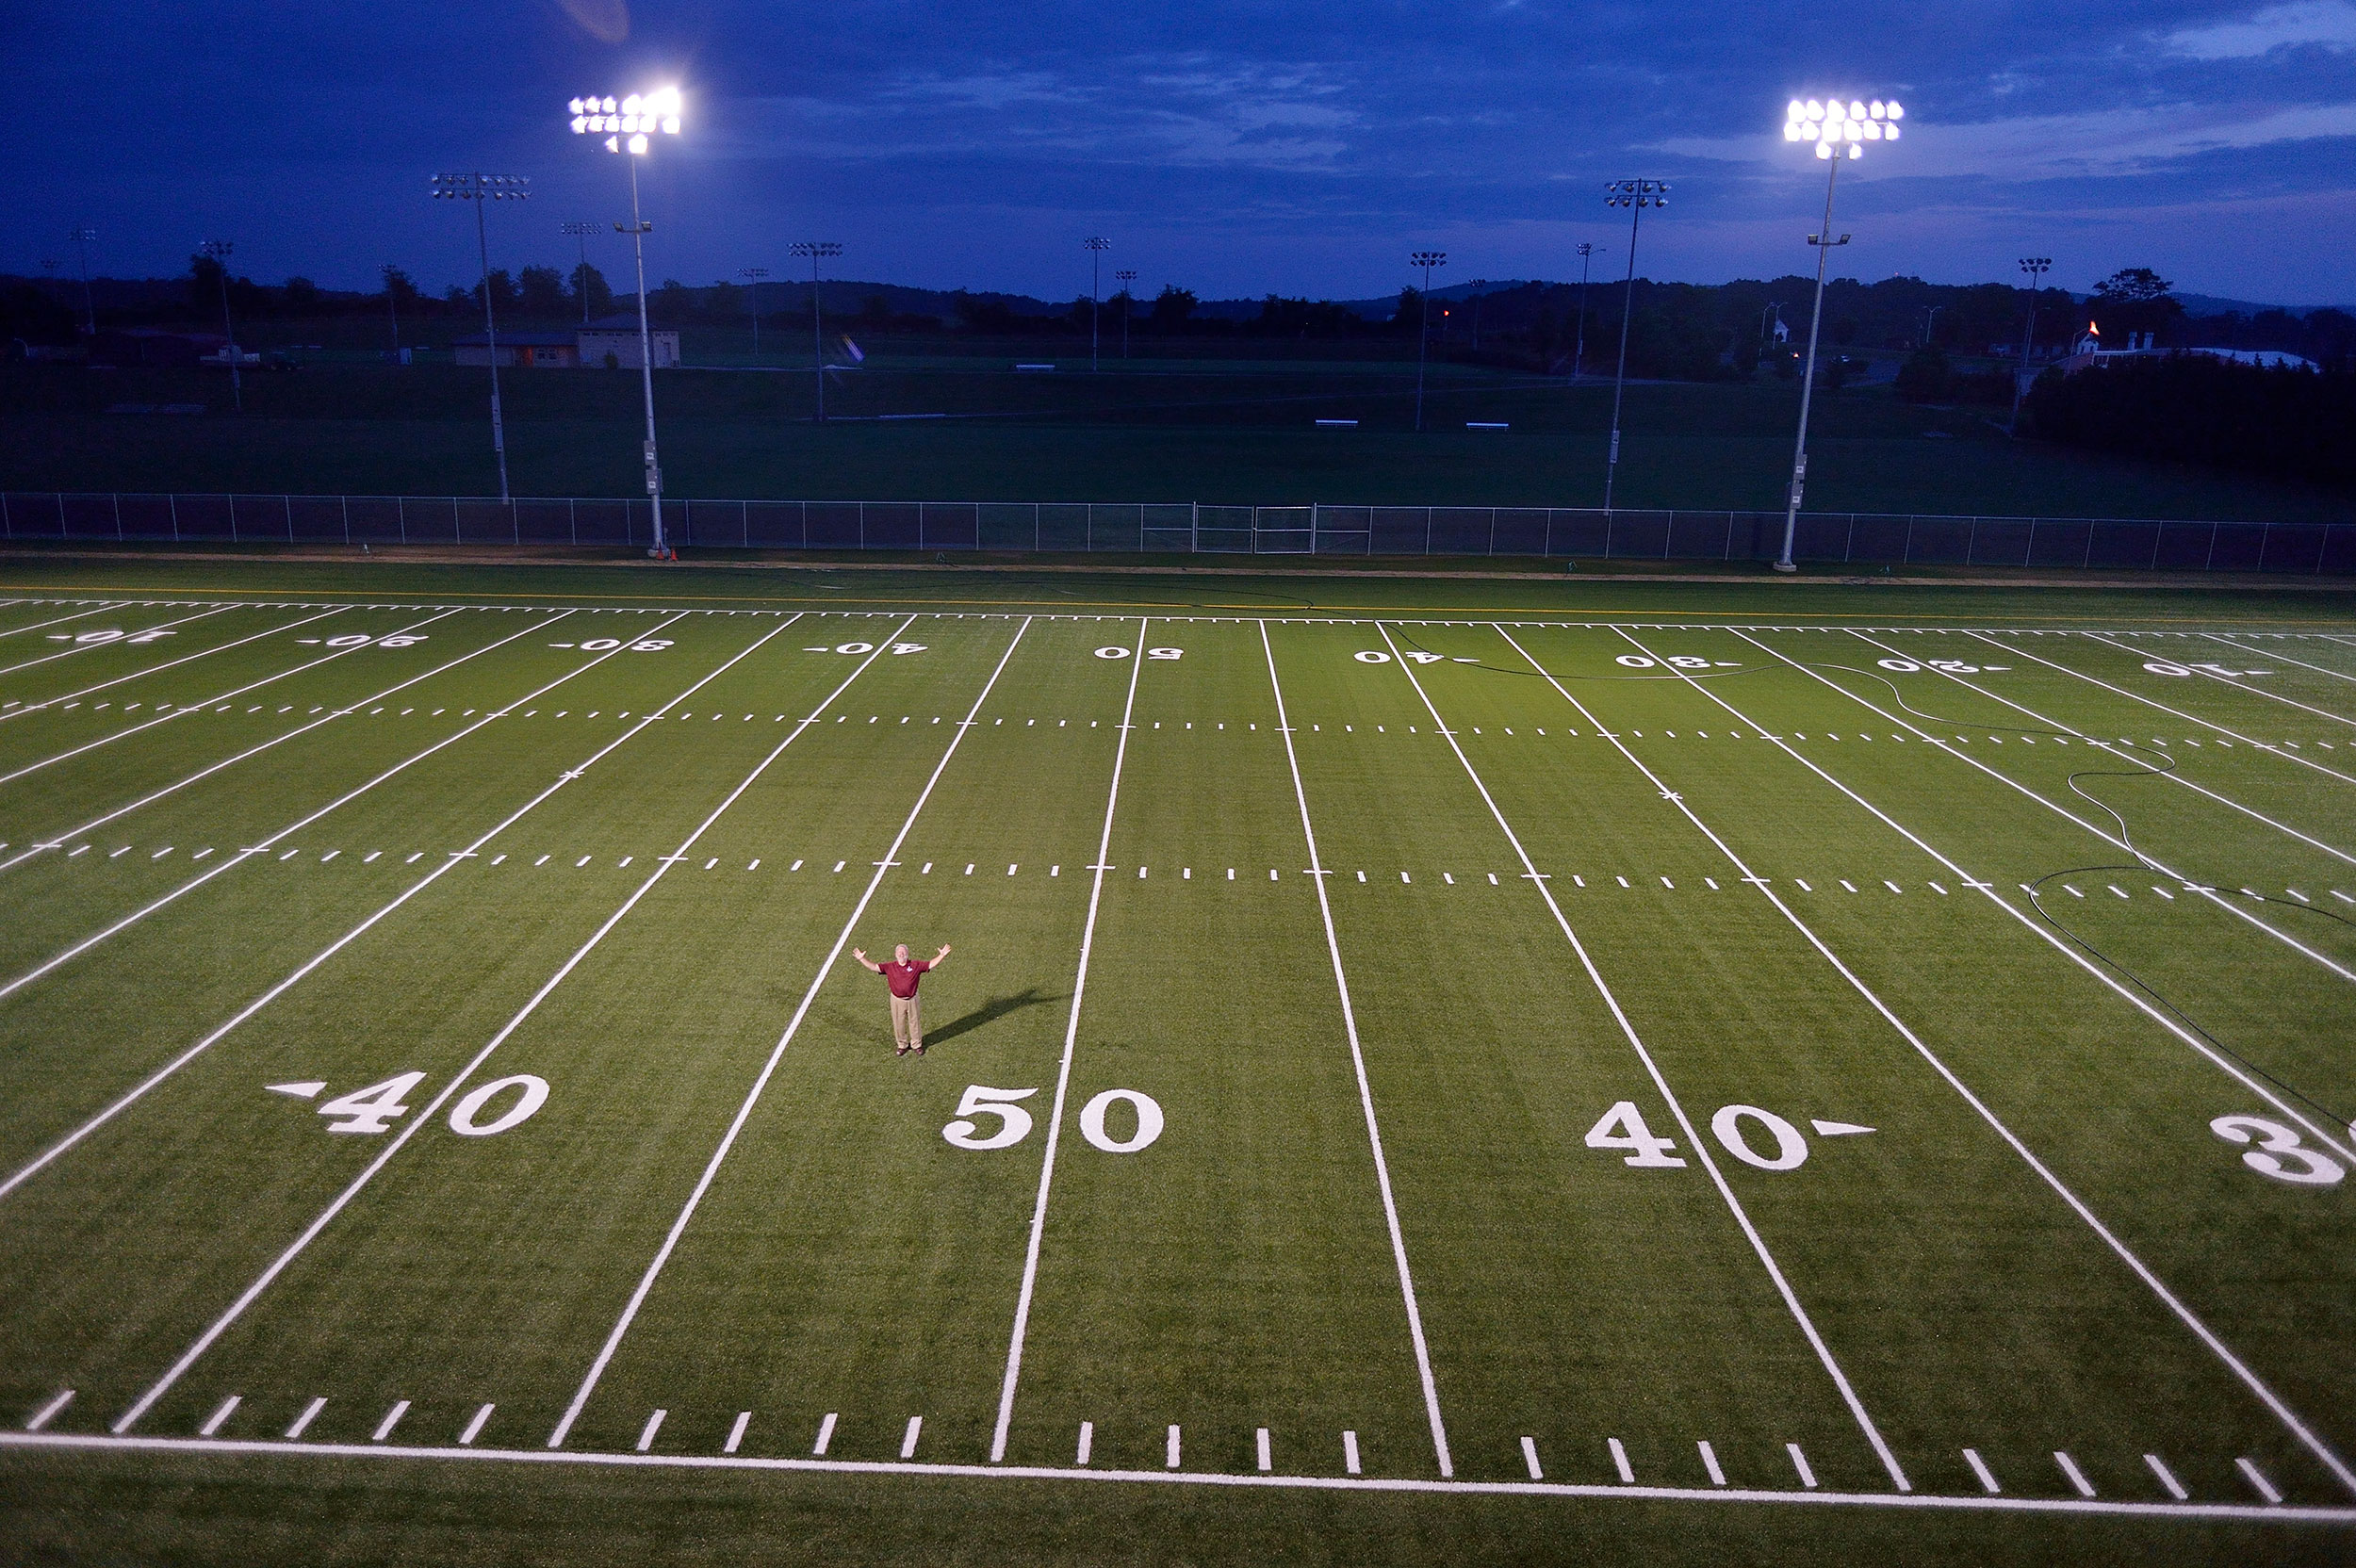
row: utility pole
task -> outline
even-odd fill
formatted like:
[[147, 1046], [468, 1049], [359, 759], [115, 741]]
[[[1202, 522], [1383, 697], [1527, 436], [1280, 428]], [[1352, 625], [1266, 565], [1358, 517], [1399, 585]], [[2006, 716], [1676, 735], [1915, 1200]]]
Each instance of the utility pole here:
[[811, 307], [813, 336], [813, 361], [816, 388], [814, 422], [825, 422], [825, 364], [819, 288], [821, 260], [841, 255], [843, 248], [838, 242], [813, 241], [794, 242], [789, 249], [792, 254], [810, 259], [811, 266]]
[[493, 300], [488, 283], [486, 206], [495, 200], [527, 200], [529, 180], [518, 176], [488, 176], [478, 173], [449, 173], [434, 176], [434, 197], [473, 203], [477, 216], [483, 299], [485, 317], [487, 355], [491, 376], [491, 408], [495, 452], [498, 466], [500, 501], [511, 500], [504, 444]]
[[1117, 270], [1115, 275], [1121, 286], [1121, 298], [1123, 304], [1121, 318], [1121, 356], [1124, 361], [1129, 357], [1129, 335], [1130, 318], [1134, 310], [1133, 284], [1138, 273], [1133, 269]]
[[1582, 242], [1575, 248], [1582, 263], [1582, 275], [1572, 380], [1576, 384], [1580, 376], [1583, 358], [1584, 327], [1586, 319], [1590, 264], [1592, 256], [1598, 248], [1592, 243]]
[[393, 356], [398, 361], [401, 350], [398, 315], [398, 305], [395, 280], [401, 275], [401, 270], [395, 263], [381, 264], [380, 271], [384, 280], [391, 331]]
[[1480, 328], [1481, 310], [1482, 291], [1486, 286], [1486, 279], [1474, 279], [1472, 285], [1473, 317], [1471, 330], [1471, 351], [1477, 352], [1480, 347]]
[[2038, 293], [2041, 287], [2041, 278], [2053, 266], [2053, 258], [2044, 256], [2020, 258], [2019, 267], [2029, 277], [2027, 319], [2025, 323], [2021, 360], [2015, 376], [2015, 394], [2007, 433], [2017, 434], [2019, 417], [2027, 374], [2028, 362], [2033, 352], [2034, 333]]
[[1619, 455], [1627, 351], [1632, 309], [1633, 274], [1642, 210], [1648, 206], [1665, 207], [1666, 182], [1640, 178], [1611, 182], [1607, 188], [1607, 206], [1627, 207], [1631, 214], [1631, 229], [1613, 407], [1608, 455], [1604, 505], [1608, 516], [1612, 511]]
[[233, 401], [237, 413], [242, 411], [239, 356], [236, 343], [227, 291], [227, 261], [234, 250], [234, 241], [209, 239], [203, 242], [200, 248], [202, 253], [216, 260], [224, 324], [225, 351], [232, 375]]
[[578, 239], [580, 259], [574, 281], [581, 303], [583, 327], [590, 324], [590, 297], [587, 284], [589, 266], [587, 262], [585, 242], [588, 236], [600, 230], [601, 225], [596, 222], [574, 220], [564, 222], [561, 226], [562, 232]]
[[1091, 266], [1091, 371], [1098, 369], [1098, 302], [1101, 286], [1100, 272], [1102, 253], [1109, 249], [1111, 242], [1103, 237], [1091, 237], [1083, 241], [1085, 248], [1090, 253]]
[[737, 274], [747, 281], [748, 311], [751, 318], [753, 360], [757, 363], [759, 358], [759, 328], [758, 291], [761, 281], [769, 276], [769, 270], [762, 268], [745, 268]]
[[85, 331], [91, 338], [95, 336], [94, 304], [91, 289], [89, 260], [89, 245], [97, 238], [96, 231], [89, 227], [78, 227], [69, 232], [67, 238], [75, 244], [79, 253], [80, 268], [85, 302]]
[[1421, 433], [1423, 429], [1423, 413], [1432, 271], [1447, 263], [1446, 252], [1419, 251], [1411, 253], [1411, 265], [1421, 270], [1423, 274], [1423, 287], [1418, 299], [1418, 364], [1415, 400], [1415, 431]]

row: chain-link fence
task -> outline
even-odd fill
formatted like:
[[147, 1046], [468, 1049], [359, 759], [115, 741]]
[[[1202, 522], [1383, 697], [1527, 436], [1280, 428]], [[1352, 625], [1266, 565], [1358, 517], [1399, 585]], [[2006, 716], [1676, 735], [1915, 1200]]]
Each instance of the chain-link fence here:
[[[782, 501], [666, 500], [665, 530], [679, 547], [1252, 555], [1417, 556], [1768, 561], [1780, 550], [1782, 513], [1468, 507], [1262, 506], [1162, 503]], [[651, 541], [650, 504], [641, 499], [19, 492], [0, 494], [0, 538], [47, 540], [642, 546]], [[2356, 523], [2283, 523], [1811, 513], [1798, 518], [1794, 556], [1814, 563], [2252, 571], [2292, 574], [2356, 574]]]

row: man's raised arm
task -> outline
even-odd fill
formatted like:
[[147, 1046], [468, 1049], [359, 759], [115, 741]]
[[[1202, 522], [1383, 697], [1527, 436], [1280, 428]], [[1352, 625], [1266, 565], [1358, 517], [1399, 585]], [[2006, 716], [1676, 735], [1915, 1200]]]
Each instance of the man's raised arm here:
[[950, 944], [942, 944], [934, 959], [930, 961], [930, 967], [937, 968], [944, 961], [951, 952]]
[[853, 954], [855, 960], [873, 972], [881, 972], [881, 965], [868, 959], [863, 950], [854, 949]]

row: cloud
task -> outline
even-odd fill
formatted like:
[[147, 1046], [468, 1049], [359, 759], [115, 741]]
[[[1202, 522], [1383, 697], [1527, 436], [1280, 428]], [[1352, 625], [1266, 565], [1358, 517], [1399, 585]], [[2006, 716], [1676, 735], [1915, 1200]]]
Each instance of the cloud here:
[[[1983, 176], [2042, 178], [2128, 175], [2153, 172], [2206, 153], [2329, 138], [2356, 137], [2356, 102], [2254, 108], [2250, 106], [2184, 104], [1941, 125], [1910, 118], [1907, 139], [1897, 148], [1873, 148], [1851, 173], [1863, 178]], [[1761, 162], [1789, 159], [1791, 151], [1778, 136], [1717, 139], [1678, 139], [1658, 143], [1658, 151], [1720, 162]]]
[[2356, 49], [2356, 8], [2342, 0], [2297, 0], [2291, 4], [2267, 7], [2242, 20], [2180, 30], [2165, 36], [2161, 43], [2171, 53], [2204, 60], [2245, 58], [2266, 55], [2274, 49], [2311, 44], [2339, 50]]
[[569, 19], [592, 37], [605, 43], [618, 43], [627, 40], [630, 31], [630, 19], [626, 0], [557, 0], [557, 4]]

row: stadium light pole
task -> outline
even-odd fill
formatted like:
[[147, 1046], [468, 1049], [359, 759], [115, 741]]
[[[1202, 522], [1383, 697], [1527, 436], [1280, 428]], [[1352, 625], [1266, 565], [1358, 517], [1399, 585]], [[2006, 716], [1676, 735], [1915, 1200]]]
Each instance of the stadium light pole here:
[[582, 312], [582, 324], [585, 328], [590, 322], [590, 302], [586, 286], [589, 264], [586, 259], [586, 237], [599, 231], [602, 225], [592, 221], [569, 220], [561, 224], [562, 233], [578, 239], [580, 261], [575, 276], [575, 286], [581, 297]]
[[1446, 264], [1447, 253], [1435, 251], [1419, 251], [1411, 253], [1411, 265], [1421, 270], [1423, 276], [1423, 288], [1418, 300], [1418, 366], [1415, 400], [1415, 430], [1419, 433], [1423, 429], [1423, 412], [1432, 270]]
[[387, 262], [380, 265], [380, 273], [384, 277], [387, 298], [393, 352], [397, 362], [401, 349], [399, 333], [398, 305], [395, 288], [395, 279], [401, 270], [396, 264]]
[[1607, 206], [1628, 208], [1631, 216], [1631, 229], [1612, 416], [1608, 454], [1604, 506], [1607, 516], [1612, 511], [1619, 453], [1627, 351], [1632, 309], [1633, 272], [1642, 211], [1648, 207], [1665, 207], [1668, 185], [1661, 181], [1639, 178], [1610, 182], [1607, 187]]
[[1780, 553], [1772, 567], [1780, 574], [1796, 572], [1793, 551], [1797, 514], [1803, 498], [1807, 460], [1806, 445], [1829, 250], [1850, 243], [1851, 235], [1830, 236], [1835, 187], [1841, 163], [1861, 158], [1863, 142], [1899, 139], [1904, 111], [1898, 101], [1844, 101], [1837, 99], [1790, 101], [1783, 134], [1786, 142], [1813, 142], [1816, 156], [1828, 166], [1824, 230], [1808, 237], [1818, 255], [1814, 302], [1806, 361], [1793, 469], [1787, 502], [1787, 514]]
[[1473, 292], [1472, 297], [1474, 310], [1471, 327], [1471, 350], [1477, 353], [1480, 344], [1480, 328], [1482, 301], [1487, 280], [1475, 278], [1472, 282]]
[[228, 257], [234, 253], [234, 241], [208, 238], [200, 245], [201, 253], [216, 261], [224, 323], [225, 351], [232, 375], [233, 403], [237, 412], [242, 412], [241, 386], [238, 354], [237, 349], [226, 286]]
[[2015, 377], [2015, 393], [2007, 433], [2016, 435], [2028, 363], [2032, 352], [2037, 299], [2042, 276], [2052, 269], [2053, 258], [2046, 256], [2020, 258], [2019, 267], [2029, 277], [2027, 319], [2025, 324], [2021, 360]]
[[662, 482], [657, 444], [651, 374], [652, 361], [643, 250], [643, 237], [652, 226], [640, 216], [637, 167], [657, 135], [677, 136], [680, 129], [681, 94], [674, 86], [647, 94], [630, 94], [618, 103], [613, 97], [571, 99], [569, 126], [575, 134], [601, 134], [608, 153], [628, 154], [632, 216], [630, 225], [615, 223], [615, 230], [632, 236], [636, 276], [646, 431], [643, 452], [652, 525], [651, 558], [670, 555], [662, 517]]
[[753, 358], [757, 364], [759, 356], [759, 328], [758, 291], [761, 282], [770, 276], [768, 268], [755, 268], [740, 269], [739, 276], [748, 281], [748, 313], [751, 318]]
[[1129, 357], [1129, 335], [1130, 317], [1133, 313], [1134, 298], [1131, 289], [1137, 273], [1135, 269], [1116, 270], [1115, 277], [1121, 285], [1121, 296], [1123, 302], [1121, 347], [1121, 356], [1124, 361]]
[[813, 360], [816, 392], [814, 423], [826, 420], [823, 338], [819, 295], [820, 260], [841, 255], [843, 248], [840, 243], [811, 240], [793, 243], [789, 253], [810, 259], [812, 283], [811, 302], [813, 336]]
[[1579, 379], [1583, 358], [1584, 327], [1587, 311], [1589, 270], [1592, 256], [1598, 248], [1592, 243], [1582, 242], [1574, 249], [1582, 261], [1582, 272], [1579, 310], [1572, 378], [1574, 384]]
[[511, 499], [504, 447], [498, 356], [492, 293], [488, 286], [487, 224], [483, 210], [492, 201], [527, 199], [528, 179], [518, 176], [485, 175], [478, 173], [439, 173], [432, 179], [434, 198], [471, 202], [477, 214], [483, 299], [485, 317], [487, 355], [491, 376], [491, 421], [502, 504]]
[[1099, 362], [1098, 302], [1101, 286], [1100, 273], [1102, 253], [1110, 248], [1111, 242], [1103, 237], [1091, 237], [1083, 241], [1084, 247], [1090, 253], [1091, 266], [1091, 372], [1097, 370]]
[[94, 303], [92, 296], [89, 262], [89, 246], [98, 238], [95, 229], [85, 226], [70, 230], [67, 238], [77, 247], [85, 302], [85, 329], [89, 335], [95, 337]]

